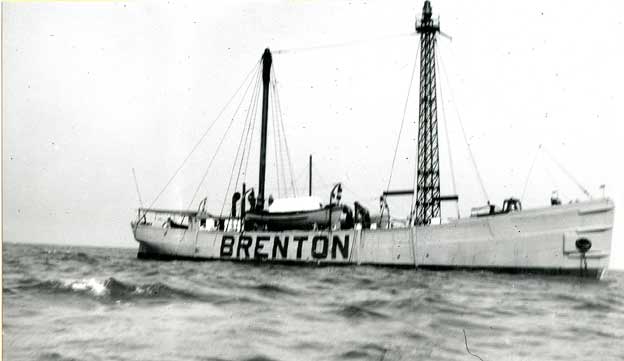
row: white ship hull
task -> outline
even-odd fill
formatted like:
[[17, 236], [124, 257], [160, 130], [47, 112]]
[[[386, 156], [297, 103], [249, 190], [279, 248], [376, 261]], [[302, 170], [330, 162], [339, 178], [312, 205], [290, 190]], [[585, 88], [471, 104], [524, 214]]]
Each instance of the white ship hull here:
[[[608, 268], [611, 245], [614, 210], [613, 201], [602, 199], [485, 217], [461, 219], [451, 223], [422, 227], [367, 230], [260, 232], [227, 232], [202, 230], [195, 224], [186, 229], [165, 228], [146, 224], [133, 224], [134, 237], [140, 244], [138, 254], [141, 258], [213, 260], [310, 264], [331, 264], [374, 265], [438, 269], [481, 269], [512, 272], [534, 272], [578, 274], [601, 278]], [[576, 248], [575, 242], [582, 237], [588, 239], [592, 245], [591, 249], [582, 255]]]

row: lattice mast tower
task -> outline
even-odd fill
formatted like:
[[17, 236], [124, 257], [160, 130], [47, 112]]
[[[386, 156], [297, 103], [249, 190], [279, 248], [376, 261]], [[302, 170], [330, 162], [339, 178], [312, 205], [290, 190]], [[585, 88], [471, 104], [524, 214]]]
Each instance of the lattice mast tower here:
[[440, 182], [438, 136], [436, 85], [435, 56], [436, 34], [440, 31], [439, 20], [432, 18], [432, 8], [429, 1], [425, 1], [421, 19], [416, 20], [416, 30], [420, 35], [420, 87], [419, 110], [418, 148], [415, 215], [414, 221], [415, 225], [426, 225], [431, 223], [431, 219], [440, 216]]

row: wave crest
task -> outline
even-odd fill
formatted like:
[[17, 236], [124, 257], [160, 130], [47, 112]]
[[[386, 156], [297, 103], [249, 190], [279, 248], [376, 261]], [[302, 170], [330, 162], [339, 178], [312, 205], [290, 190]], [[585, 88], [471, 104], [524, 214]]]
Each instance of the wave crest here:
[[102, 280], [94, 278], [43, 281], [28, 285], [24, 285], [19, 288], [26, 289], [35, 289], [39, 291], [58, 293], [81, 294], [97, 298], [95, 299], [120, 301], [121, 300], [143, 299], [174, 298], [195, 298], [196, 296], [192, 293], [176, 289], [159, 282], [137, 285], [120, 281], [113, 277], [110, 277]]

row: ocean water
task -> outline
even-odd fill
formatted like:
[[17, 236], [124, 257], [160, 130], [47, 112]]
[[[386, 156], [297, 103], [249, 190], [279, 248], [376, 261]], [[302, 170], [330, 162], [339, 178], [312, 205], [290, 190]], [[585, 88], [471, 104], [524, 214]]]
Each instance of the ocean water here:
[[150, 261], [136, 259], [136, 250], [125, 249], [3, 244], [3, 356], [5, 360], [385, 360], [589, 360], [624, 360], [624, 273], [611, 271], [603, 281], [553, 276], [507, 275], [484, 272], [440, 272], [363, 267], [299, 267], [276, 265], [254, 265], [224, 262]]

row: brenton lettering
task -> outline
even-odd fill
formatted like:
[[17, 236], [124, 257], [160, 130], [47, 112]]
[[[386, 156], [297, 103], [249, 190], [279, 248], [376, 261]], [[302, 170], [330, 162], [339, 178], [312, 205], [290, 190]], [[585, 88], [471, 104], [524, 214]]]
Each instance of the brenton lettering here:
[[317, 234], [313, 235], [284, 235], [284, 234], [272, 236], [264, 234], [258, 235], [242, 234], [244, 235], [225, 235], [221, 236], [220, 258], [250, 259], [257, 260], [308, 260], [312, 261], [331, 260], [341, 261], [349, 259], [350, 238], [348, 234], [330, 235]]

